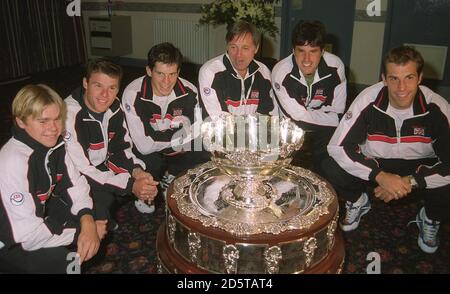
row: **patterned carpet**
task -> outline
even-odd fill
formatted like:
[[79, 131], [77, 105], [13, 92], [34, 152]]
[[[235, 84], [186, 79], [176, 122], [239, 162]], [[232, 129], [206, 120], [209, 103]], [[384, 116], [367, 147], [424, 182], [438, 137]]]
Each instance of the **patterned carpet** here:
[[[422, 252], [417, 245], [417, 228], [415, 224], [407, 226], [409, 221], [415, 219], [415, 215], [421, 206], [419, 199], [405, 199], [389, 204], [376, 200], [372, 200], [372, 210], [362, 220], [359, 227], [356, 231], [344, 234], [346, 253], [346, 261], [344, 267], [344, 273], [366, 273], [366, 268], [373, 259], [367, 260], [368, 253], [377, 252], [381, 259], [381, 273], [418, 273], [422, 274], [437, 273], [450, 274], [450, 223], [442, 225], [439, 234], [441, 238], [441, 244], [439, 250], [434, 254], [430, 255]], [[157, 211], [152, 215], [142, 215], [135, 209], [132, 200], [124, 203], [117, 211], [116, 218], [120, 228], [108, 236], [103, 243], [101, 252], [83, 268], [85, 273], [156, 273], [155, 259], [156, 255], [155, 248], [156, 232], [164, 218], [164, 207], [161, 201], [157, 203]], [[75, 87], [81, 84], [82, 71], [80, 66], [75, 66], [36, 75], [27, 80], [0, 86], [0, 116], [2, 120], [0, 127], [0, 145], [7, 141], [10, 136], [11, 119], [10, 114], [10, 104], [16, 92], [25, 84], [43, 82], [53, 86], [64, 98]], [[143, 68], [131, 68], [125, 67], [125, 74], [122, 87], [143, 74]], [[295, 161], [307, 169], [310, 155], [306, 147]], [[185, 67], [183, 76], [193, 80], [195, 67]]]

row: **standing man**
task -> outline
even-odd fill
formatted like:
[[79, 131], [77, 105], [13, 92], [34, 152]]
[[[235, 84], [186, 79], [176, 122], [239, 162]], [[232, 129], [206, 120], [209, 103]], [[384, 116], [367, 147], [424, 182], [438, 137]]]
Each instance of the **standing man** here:
[[316, 172], [323, 175], [320, 169], [321, 161], [328, 157], [326, 147], [345, 109], [347, 93], [346, 86], [345, 68], [340, 58], [324, 50], [325, 44], [324, 40], [326, 33], [323, 24], [318, 21], [304, 21], [297, 24], [292, 33], [292, 39], [293, 53], [276, 64], [272, 72], [273, 89], [283, 112], [305, 130], [312, 131], [311, 135], [313, 155], [313, 166]]
[[90, 62], [87, 67], [86, 75], [83, 79], [83, 87], [75, 90], [70, 96], [65, 99], [68, 109], [68, 115], [66, 125], [66, 131], [67, 151], [81, 173], [87, 177], [91, 187], [96, 219], [107, 219], [110, 229], [117, 229], [117, 223], [111, 218], [111, 209], [116, 197], [133, 194], [139, 199], [135, 201], [136, 208], [143, 213], [152, 213], [155, 209], [145, 204], [146, 201], [152, 201], [157, 192], [156, 186], [157, 184], [149, 173], [145, 172], [145, 164], [136, 158], [132, 151], [132, 144], [128, 132], [123, 112], [117, 95], [123, 70], [117, 65], [107, 60], [99, 59]]
[[226, 36], [227, 52], [208, 61], [202, 66], [199, 72], [199, 85], [201, 93], [201, 99], [209, 116], [218, 116], [223, 112], [230, 113], [234, 115], [241, 115], [257, 113], [266, 114], [273, 112], [274, 108], [274, 104], [273, 93], [271, 87], [270, 72], [266, 65], [253, 59], [258, 50], [260, 42], [260, 35], [257, 31], [254, 25], [244, 21], [238, 21], [228, 29]]
[[11, 273], [67, 273], [74, 259], [70, 257], [70, 250], [65, 246], [74, 245], [81, 262], [88, 260], [97, 253], [100, 243], [106, 232], [106, 222], [99, 221], [95, 222], [92, 213], [93, 202], [89, 195], [89, 186], [85, 178], [81, 176], [66, 153], [61, 135], [66, 115], [66, 107], [60, 96], [46, 85], [26, 85], [17, 94], [12, 104], [12, 114], [14, 118], [13, 137], [0, 149], [0, 160], [3, 169], [0, 183], [0, 271]]
[[372, 194], [373, 187], [374, 196], [386, 202], [403, 198], [415, 193], [421, 195], [425, 201], [416, 218], [419, 229], [418, 245], [425, 253], [434, 253], [439, 246], [438, 233], [440, 222], [449, 217], [450, 205], [450, 106], [446, 100], [425, 86], [420, 86], [424, 61], [420, 53], [411, 47], [403, 46], [391, 50], [384, 58], [382, 81], [364, 90], [354, 101], [340, 123], [328, 146], [328, 151], [332, 157], [325, 163], [327, 176], [341, 198], [346, 200], [346, 214], [340, 225], [344, 231], [354, 230], [358, 227], [361, 217], [369, 211], [371, 206], [369, 200], [368, 193]]
[[[123, 93], [122, 102], [137, 157], [144, 161], [149, 170], [156, 180], [161, 180], [163, 191], [176, 175], [200, 163], [208, 160], [206, 153], [195, 148], [194, 143], [196, 138], [200, 139], [200, 127], [202, 116], [198, 101], [197, 88], [192, 84], [179, 76], [183, 57], [180, 51], [170, 43], [162, 43], [152, 47], [148, 53], [148, 65], [146, 69], [146, 75], [135, 80], [128, 85]], [[201, 150], [201, 140], [199, 148]]]

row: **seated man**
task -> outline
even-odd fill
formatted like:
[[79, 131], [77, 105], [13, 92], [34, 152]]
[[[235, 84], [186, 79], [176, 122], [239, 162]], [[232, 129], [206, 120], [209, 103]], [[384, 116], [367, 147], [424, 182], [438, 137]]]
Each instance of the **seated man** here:
[[201, 94], [201, 99], [209, 116], [219, 116], [223, 111], [235, 115], [241, 115], [257, 113], [264, 114], [277, 114], [278, 108], [274, 108], [273, 93], [271, 88], [270, 71], [265, 65], [253, 59], [258, 50], [260, 41], [260, 35], [257, 31], [254, 25], [244, 21], [238, 21], [228, 29], [226, 36], [227, 48], [227, 52], [208, 61], [202, 66], [199, 72], [199, 86]]
[[446, 100], [425, 86], [420, 86], [424, 61], [420, 53], [411, 47], [403, 46], [391, 50], [384, 58], [382, 81], [366, 89], [357, 96], [337, 128], [327, 148], [332, 158], [323, 165], [328, 177], [341, 198], [346, 200], [346, 215], [340, 224], [343, 231], [351, 231], [358, 227], [361, 217], [369, 211], [371, 206], [369, 200], [368, 193], [373, 193], [369, 187], [374, 188], [373, 192], [376, 197], [386, 202], [400, 199], [414, 193], [422, 195], [425, 203], [417, 215], [416, 220], [419, 230], [418, 244], [424, 252], [433, 253], [439, 248], [438, 235], [439, 223], [449, 216], [450, 202], [450, 133], [449, 125], [450, 117], [450, 106]]
[[143, 213], [152, 213], [155, 208], [145, 204], [145, 201], [152, 201], [157, 192], [156, 184], [150, 174], [145, 171], [145, 164], [132, 154], [132, 144], [117, 94], [119, 90], [120, 81], [122, 74], [121, 68], [110, 61], [102, 59], [89, 62], [83, 82], [83, 88], [78, 88], [65, 100], [68, 110], [66, 126], [67, 133], [65, 138], [68, 153], [77, 167], [87, 178], [91, 187], [96, 219], [108, 220], [109, 229], [117, 229], [117, 223], [111, 218], [111, 210], [117, 196], [123, 196], [133, 194], [140, 200], [135, 202], [136, 208]]
[[325, 29], [322, 23], [318, 21], [304, 21], [297, 24], [292, 33], [292, 39], [293, 53], [276, 64], [272, 72], [272, 84], [281, 109], [285, 114], [296, 122], [304, 130], [312, 131], [308, 137], [312, 139], [313, 163], [313, 170], [322, 176], [321, 163], [328, 155], [326, 148], [345, 108], [346, 102], [346, 86], [345, 67], [339, 57], [324, 50], [325, 42]]
[[106, 230], [106, 222], [99, 221], [95, 222], [92, 213], [93, 202], [89, 195], [89, 186], [85, 178], [78, 173], [70, 159], [66, 154], [61, 134], [66, 114], [66, 108], [62, 99], [57, 93], [44, 84], [24, 86], [17, 94], [12, 105], [12, 114], [15, 120], [12, 130], [13, 136], [0, 150], [0, 159], [3, 169], [0, 179], [0, 271], [11, 273], [66, 273], [71, 270], [74, 259], [70, 257], [69, 245], [74, 245], [79, 256], [79, 262], [75, 259], [76, 264], [90, 259], [96, 254]]
[[[200, 163], [208, 160], [206, 153], [201, 151], [200, 126], [202, 115], [198, 103], [197, 88], [192, 84], [179, 76], [183, 56], [178, 48], [169, 43], [163, 43], [153, 46], [148, 53], [148, 65], [146, 69], [147, 75], [140, 77], [129, 84], [123, 92], [122, 102], [131, 136], [134, 144], [136, 156], [144, 161], [152, 175], [166, 188], [176, 175]], [[195, 138], [199, 146], [194, 146]]]

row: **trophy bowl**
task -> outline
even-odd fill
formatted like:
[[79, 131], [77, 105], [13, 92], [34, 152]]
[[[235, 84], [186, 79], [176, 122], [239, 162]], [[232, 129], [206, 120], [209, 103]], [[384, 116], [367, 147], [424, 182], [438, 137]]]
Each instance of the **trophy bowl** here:
[[212, 153], [212, 162], [233, 180], [221, 190], [221, 200], [236, 207], [261, 210], [267, 207], [272, 207], [275, 214], [279, 214], [273, 203], [273, 196], [276, 192], [274, 187], [269, 182], [270, 178], [292, 161], [293, 152], [301, 148], [304, 138], [304, 131], [289, 119], [281, 119], [277, 116], [269, 116], [256, 114], [241, 116], [223, 115], [204, 122], [202, 126], [203, 145]]

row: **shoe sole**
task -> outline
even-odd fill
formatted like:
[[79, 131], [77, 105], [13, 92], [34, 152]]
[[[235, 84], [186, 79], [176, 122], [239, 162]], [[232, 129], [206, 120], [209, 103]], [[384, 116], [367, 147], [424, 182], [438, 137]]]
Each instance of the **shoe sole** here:
[[344, 225], [341, 223], [339, 223], [339, 225], [342, 231], [347, 232], [352, 231], [358, 228], [360, 222], [363, 215], [367, 214], [370, 211], [371, 207], [370, 205], [368, 208], [369, 209], [364, 210], [361, 214], [360, 213], [359, 220], [354, 222], [350, 225]]

